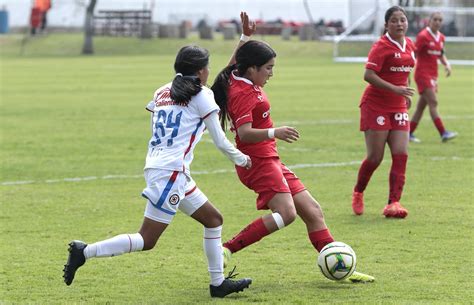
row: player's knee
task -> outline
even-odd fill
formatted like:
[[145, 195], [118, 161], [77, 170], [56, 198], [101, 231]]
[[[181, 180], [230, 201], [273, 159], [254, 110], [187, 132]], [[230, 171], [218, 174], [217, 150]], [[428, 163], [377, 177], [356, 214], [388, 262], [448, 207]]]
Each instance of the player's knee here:
[[214, 213], [208, 217], [207, 221], [206, 219], [206, 224], [205, 226], [209, 228], [212, 228], [220, 226], [223, 224], [223, 218], [222, 214], [216, 211], [216, 213]]
[[279, 213], [281, 216], [285, 225], [286, 226], [292, 223], [296, 218], [297, 212], [296, 214], [296, 210], [294, 207], [286, 209], [284, 212], [279, 212]]
[[143, 248], [143, 252], [144, 251], [150, 250], [154, 248], [158, 240], [158, 238], [153, 237], [145, 235], [147, 234], [142, 234], [144, 242]]
[[378, 166], [382, 162], [383, 158], [383, 154], [369, 154], [366, 159], [370, 162]]

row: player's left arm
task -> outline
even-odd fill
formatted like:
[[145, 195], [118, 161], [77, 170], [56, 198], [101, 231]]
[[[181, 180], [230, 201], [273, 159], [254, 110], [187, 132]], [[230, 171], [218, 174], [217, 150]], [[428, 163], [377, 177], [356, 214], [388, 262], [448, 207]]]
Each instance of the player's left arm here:
[[238, 49], [249, 40], [251, 36], [255, 33], [256, 29], [256, 24], [254, 21], [250, 21], [248, 16], [246, 12], [241, 12], [240, 15], [242, 26], [242, 35], [240, 39], [238, 44], [233, 52], [232, 56], [228, 64], [228, 66], [230, 66], [236, 63], [236, 61], [235, 57]]
[[445, 69], [446, 77], [448, 77], [450, 76], [452, 71], [451, 66], [445, 54], [444, 48], [442, 51], [442, 54], [440, 58], [440, 62], [444, 65]]

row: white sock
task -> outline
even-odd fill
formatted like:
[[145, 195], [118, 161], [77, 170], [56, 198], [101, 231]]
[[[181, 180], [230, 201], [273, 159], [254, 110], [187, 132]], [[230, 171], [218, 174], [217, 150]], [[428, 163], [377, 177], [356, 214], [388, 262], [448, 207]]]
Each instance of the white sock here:
[[220, 286], [224, 280], [223, 256], [222, 252], [221, 237], [222, 226], [214, 228], [204, 228], [204, 237], [203, 244], [204, 250], [208, 260], [208, 270], [210, 274], [211, 281], [211, 285], [216, 286]]
[[108, 257], [120, 255], [124, 253], [128, 253], [142, 250], [144, 245], [144, 241], [142, 237], [138, 232], [134, 234], [122, 234], [106, 240], [101, 241], [88, 245], [84, 250], [84, 254], [87, 259], [94, 257]]

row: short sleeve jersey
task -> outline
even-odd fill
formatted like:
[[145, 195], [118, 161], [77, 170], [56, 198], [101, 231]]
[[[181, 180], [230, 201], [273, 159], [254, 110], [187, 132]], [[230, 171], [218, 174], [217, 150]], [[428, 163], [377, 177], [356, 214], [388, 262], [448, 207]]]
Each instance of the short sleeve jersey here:
[[438, 74], [438, 60], [443, 54], [444, 44], [445, 40], [445, 36], [438, 31], [435, 35], [428, 26], [417, 35], [415, 46], [416, 48], [417, 66], [416, 64], [415, 74], [424, 75], [434, 78], [437, 78]]
[[[405, 38], [404, 43], [401, 45], [393, 39], [386, 33], [373, 45], [369, 53], [367, 62], [365, 68], [375, 71], [378, 76], [384, 80], [397, 86], [407, 86], [409, 74], [413, 69], [415, 62], [414, 45], [409, 38]], [[402, 96], [385, 89], [379, 88], [369, 83], [365, 90], [361, 100], [361, 105], [365, 103], [372, 109], [376, 111], [389, 112], [397, 112], [406, 111], [406, 99]]]
[[229, 80], [228, 99], [228, 114], [231, 121], [231, 131], [235, 133], [235, 139], [237, 148], [245, 154], [256, 157], [265, 158], [278, 156], [275, 139], [270, 139], [256, 143], [246, 143], [241, 141], [236, 131], [241, 126], [247, 123], [251, 123], [252, 128], [261, 129], [273, 128], [273, 123], [270, 116], [270, 104], [267, 97], [262, 88], [253, 84], [250, 80], [237, 76], [232, 72]]
[[145, 108], [152, 112], [152, 136], [149, 142], [149, 146], [146, 160], [145, 169], [150, 168], [156, 168], [174, 171], [190, 172], [190, 165], [193, 159], [193, 150], [201, 138], [205, 127], [203, 121], [210, 114], [215, 111], [219, 111], [219, 107], [215, 102], [213, 93], [208, 87], [203, 87], [200, 93], [192, 97], [187, 106], [182, 106], [177, 104], [171, 99], [170, 94], [171, 82], [156, 90], [154, 98]]

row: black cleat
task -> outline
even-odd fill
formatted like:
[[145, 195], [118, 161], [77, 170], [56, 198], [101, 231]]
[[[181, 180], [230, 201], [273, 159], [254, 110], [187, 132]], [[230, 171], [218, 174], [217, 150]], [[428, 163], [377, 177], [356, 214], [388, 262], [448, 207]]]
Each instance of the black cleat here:
[[63, 270], [64, 271], [63, 278], [66, 285], [70, 285], [73, 281], [76, 271], [80, 267], [84, 264], [86, 260], [84, 254], [84, 250], [87, 244], [78, 240], [76, 240], [69, 243], [69, 255], [68, 260]]
[[252, 282], [252, 279], [248, 278], [237, 280], [232, 280], [237, 274], [234, 275], [235, 267], [224, 280], [220, 286], [216, 286], [210, 285], [210, 291], [211, 297], [223, 298], [228, 295], [235, 292], [237, 293], [249, 287]]

